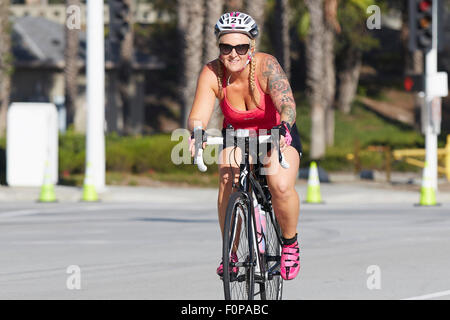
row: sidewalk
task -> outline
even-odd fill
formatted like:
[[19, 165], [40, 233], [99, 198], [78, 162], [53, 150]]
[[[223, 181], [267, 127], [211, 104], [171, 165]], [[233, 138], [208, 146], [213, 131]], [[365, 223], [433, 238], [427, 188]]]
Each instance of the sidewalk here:
[[[321, 183], [321, 193], [323, 201], [330, 204], [349, 203], [369, 204], [386, 203], [407, 203], [411, 204], [418, 203], [420, 196], [420, 180], [411, 181], [409, 175], [392, 176], [393, 183], [387, 183], [382, 180], [375, 179], [375, 181], [359, 180], [351, 174], [334, 174], [329, 176], [332, 183]], [[132, 202], [169, 203], [207, 203], [215, 205], [217, 198], [217, 189], [211, 188], [160, 186], [160, 187], [122, 186], [108, 186], [102, 191], [97, 191], [102, 202]], [[39, 196], [40, 188], [36, 187], [12, 187], [0, 186], [0, 202], [36, 202]], [[56, 185], [55, 190], [56, 197], [59, 203], [79, 203], [82, 196], [82, 189], [78, 187], [62, 186]], [[450, 203], [450, 183], [440, 179], [439, 188], [436, 197], [439, 203]], [[306, 198], [307, 180], [298, 180], [296, 187], [302, 201]]]

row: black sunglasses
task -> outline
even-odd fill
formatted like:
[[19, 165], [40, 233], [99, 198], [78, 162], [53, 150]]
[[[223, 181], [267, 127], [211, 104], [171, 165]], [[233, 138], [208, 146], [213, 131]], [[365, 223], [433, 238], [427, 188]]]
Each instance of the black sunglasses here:
[[236, 52], [236, 53], [240, 55], [245, 55], [248, 51], [250, 47], [250, 45], [248, 44], [240, 44], [235, 46], [229, 45], [231, 44], [220, 43], [219, 45], [220, 53], [224, 55], [227, 55], [231, 53], [234, 48]]

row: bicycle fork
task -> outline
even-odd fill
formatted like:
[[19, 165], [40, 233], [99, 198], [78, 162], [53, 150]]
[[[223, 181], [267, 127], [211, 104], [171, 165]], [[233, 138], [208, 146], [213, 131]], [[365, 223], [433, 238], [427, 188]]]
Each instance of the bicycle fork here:
[[268, 273], [265, 269], [263, 265], [262, 256], [265, 252], [260, 250], [260, 244], [259, 233], [262, 240], [264, 237], [264, 233], [260, 225], [258, 229], [258, 225], [260, 222], [257, 218], [258, 213], [254, 211], [256, 209], [252, 207], [253, 211], [252, 214], [253, 218], [251, 218], [251, 224], [250, 222], [251, 228], [250, 233], [252, 237], [252, 253], [256, 259], [252, 259], [255, 263], [255, 275], [259, 275], [260, 279], [263, 281], [267, 281], [268, 277]]

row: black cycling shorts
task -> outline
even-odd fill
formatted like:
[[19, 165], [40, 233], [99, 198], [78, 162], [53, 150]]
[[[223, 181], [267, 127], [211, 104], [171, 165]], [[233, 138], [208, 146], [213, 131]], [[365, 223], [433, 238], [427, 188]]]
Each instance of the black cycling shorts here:
[[302, 153], [302, 146], [298, 130], [296, 126], [296, 124], [295, 122], [293, 126], [292, 126], [290, 134], [291, 134], [292, 139], [291, 146], [295, 148], [298, 152], [301, 159]]

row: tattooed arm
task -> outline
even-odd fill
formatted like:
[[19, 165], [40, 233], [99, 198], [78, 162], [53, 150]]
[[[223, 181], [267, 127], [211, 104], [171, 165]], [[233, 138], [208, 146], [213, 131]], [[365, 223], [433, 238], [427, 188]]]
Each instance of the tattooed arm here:
[[292, 126], [296, 120], [296, 105], [289, 82], [285, 73], [278, 62], [276, 58], [270, 55], [263, 56], [261, 72], [263, 79], [263, 81], [267, 83], [267, 87], [266, 92], [270, 94], [274, 104], [281, 116], [281, 121], [286, 121]]

